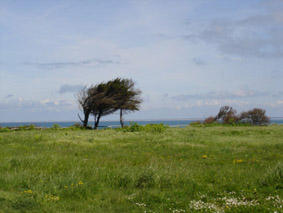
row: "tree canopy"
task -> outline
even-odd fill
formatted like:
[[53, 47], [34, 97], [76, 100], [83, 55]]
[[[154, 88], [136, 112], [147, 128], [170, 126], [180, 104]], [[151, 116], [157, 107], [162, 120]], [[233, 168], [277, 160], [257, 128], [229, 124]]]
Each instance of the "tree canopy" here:
[[139, 109], [141, 101], [142, 101], [140, 97], [141, 91], [134, 88], [134, 82], [130, 79], [117, 78], [107, 82], [103, 82], [93, 86], [88, 87], [90, 88], [85, 87], [77, 94], [77, 98], [80, 108], [84, 114], [84, 119], [80, 119], [83, 123], [84, 127], [87, 127], [89, 115], [94, 115], [94, 129], [97, 129], [100, 120], [102, 116], [108, 115], [115, 112], [115, 111], [120, 110], [120, 121], [122, 128], [124, 124], [123, 119], [123, 112], [137, 111]]

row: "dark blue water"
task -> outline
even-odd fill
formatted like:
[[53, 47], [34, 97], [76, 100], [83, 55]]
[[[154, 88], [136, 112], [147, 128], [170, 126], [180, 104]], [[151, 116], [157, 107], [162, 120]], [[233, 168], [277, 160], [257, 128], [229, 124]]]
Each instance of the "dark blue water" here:
[[[5, 127], [13, 127], [26, 125], [30, 125], [32, 124], [39, 127], [45, 127], [49, 128], [53, 126], [51, 125], [58, 124], [62, 127], [69, 127], [80, 122], [11, 122], [3, 123], [5, 122], [1, 123], [0, 122], [0, 126]], [[164, 125], [175, 126], [179, 126], [177, 125], [183, 126], [187, 125], [196, 120], [151, 120], [149, 121], [132, 121], [141, 125], [150, 124], [154, 124], [163, 123]], [[101, 121], [99, 124], [100, 127], [108, 127], [110, 126], [116, 128], [114, 127], [119, 127], [120, 124], [119, 121]], [[281, 124], [283, 124], [283, 119], [276, 119], [272, 120], [272, 118], [270, 123]], [[130, 125], [130, 121], [125, 121], [125, 125]], [[89, 126], [93, 126], [93, 122], [89, 122]]]
[[[77, 123], [78, 123], [82, 124], [79, 122], [9, 122], [5, 123], [0, 123], [0, 126], [5, 127], [13, 127], [26, 125], [30, 125], [32, 124], [39, 127], [45, 127], [49, 128], [53, 126], [54, 124], [58, 124], [62, 127], [69, 127]], [[141, 125], [150, 124], [155, 124], [162, 123], [166, 125], [172, 126], [177, 125], [187, 125], [193, 121], [195, 120], [153, 120], [151, 121], [125, 121], [125, 125], [130, 125], [130, 122], [135, 122]], [[120, 122], [118, 121], [100, 121], [99, 124], [100, 127], [110, 127], [108, 126], [114, 127], [118, 127], [120, 126]], [[93, 122], [89, 122], [88, 126], [93, 126], [94, 124]]]

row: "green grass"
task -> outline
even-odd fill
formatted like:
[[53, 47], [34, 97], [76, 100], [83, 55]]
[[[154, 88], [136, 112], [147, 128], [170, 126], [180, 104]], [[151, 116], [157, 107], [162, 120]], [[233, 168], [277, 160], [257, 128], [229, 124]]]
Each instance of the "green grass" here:
[[114, 130], [40, 130], [0, 132], [0, 212], [176, 212], [282, 212], [283, 202], [283, 125], [278, 125], [261, 127], [227, 127], [221, 126], [205, 127], [170, 128], [160, 133], [147, 131], [137, 132], [126, 132]]

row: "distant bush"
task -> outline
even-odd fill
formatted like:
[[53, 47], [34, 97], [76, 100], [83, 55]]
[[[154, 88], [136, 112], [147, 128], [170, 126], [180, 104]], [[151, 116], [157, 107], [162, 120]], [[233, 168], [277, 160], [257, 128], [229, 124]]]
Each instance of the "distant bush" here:
[[22, 125], [14, 128], [17, 128], [17, 130], [34, 130], [35, 129], [35, 125], [31, 124], [32, 125]]
[[205, 124], [210, 124], [214, 122], [215, 122], [215, 117], [211, 116], [207, 118], [202, 122]]
[[144, 130], [148, 132], [155, 132], [160, 133], [165, 131], [168, 127], [169, 126], [166, 126], [162, 123], [158, 124], [148, 124], [144, 126]]
[[132, 132], [141, 131], [143, 128], [143, 126], [138, 124], [135, 122], [130, 122], [129, 131]]
[[56, 130], [61, 129], [61, 126], [58, 124], [53, 124], [51, 128], [51, 129]]
[[200, 121], [194, 121], [189, 124], [191, 126], [202, 126], [202, 122]]
[[130, 126], [125, 126], [122, 128], [117, 128], [116, 130], [120, 131], [129, 132], [138, 132], [143, 131], [147, 132], [160, 133], [164, 131], [169, 127], [167, 125], [166, 127], [163, 123], [157, 124], [146, 124], [145, 126], [137, 124], [136, 122], [130, 122]]
[[1, 129], [0, 127], [0, 132], [10, 132], [11, 130], [7, 127], [2, 127]]
[[75, 127], [80, 128], [84, 126], [80, 123], [76, 123], [74, 124], [70, 127]]
[[68, 130], [74, 130], [78, 131], [79, 130], [92, 129], [90, 126], [88, 126], [85, 128], [82, 124], [78, 123], [76, 123], [72, 125], [63, 129]]
[[208, 125], [226, 124], [233, 125], [242, 125], [240, 126], [247, 125], [264, 125], [269, 124], [270, 120], [269, 119], [265, 114], [265, 110], [257, 108], [250, 110], [246, 112], [243, 112], [239, 115], [236, 114], [236, 110], [235, 110], [230, 106], [224, 106], [220, 108], [219, 112], [215, 117], [211, 116], [205, 119], [203, 123], [203, 124]]
[[265, 114], [265, 110], [257, 108], [255, 108], [246, 112], [242, 112], [240, 116], [240, 121], [253, 124], [254, 125], [265, 125], [269, 123], [270, 121], [270, 120]]

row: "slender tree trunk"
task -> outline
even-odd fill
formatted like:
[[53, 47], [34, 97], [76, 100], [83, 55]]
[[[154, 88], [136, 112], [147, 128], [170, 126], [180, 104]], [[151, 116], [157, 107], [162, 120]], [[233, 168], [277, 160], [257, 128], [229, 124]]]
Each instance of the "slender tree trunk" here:
[[124, 125], [123, 113], [123, 111], [121, 108], [120, 110], [120, 122], [122, 129]]
[[83, 126], [84, 124], [84, 128], [87, 128], [89, 116], [89, 112], [86, 112], [85, 114], [84, 121]]
[[98, 125], [101, 117], [101, 114], [98, 114], [97, 118], [95, 122], [95, 125], [94, 129], [97, 130], [98, 129]]
[[90, 113], [88, 111], [84, 111], [84, 119], [83, 121], [78, 113], [78, 116], [79, 118], [83, 124], [83, 127], [86, 128], [87, 128], [89, 116]]
[[98, 115], [94, 114], [94, 128], [95, 130], [96, 120], [97, 116]]

